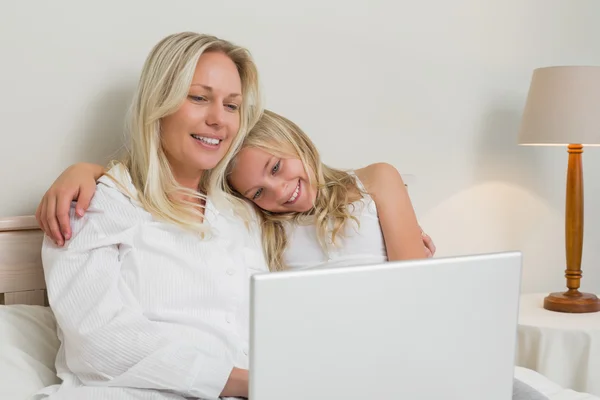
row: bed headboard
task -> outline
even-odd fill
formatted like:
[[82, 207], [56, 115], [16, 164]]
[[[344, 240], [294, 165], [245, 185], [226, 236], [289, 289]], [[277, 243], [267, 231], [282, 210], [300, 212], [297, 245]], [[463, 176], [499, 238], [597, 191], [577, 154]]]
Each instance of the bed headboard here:
[[34, 216], [21, 216], [15, 217], [0, 218], [0, 304], [10, 305], [15, 304], [48, 305], [41, 259], [41, 247], [44, 236]]

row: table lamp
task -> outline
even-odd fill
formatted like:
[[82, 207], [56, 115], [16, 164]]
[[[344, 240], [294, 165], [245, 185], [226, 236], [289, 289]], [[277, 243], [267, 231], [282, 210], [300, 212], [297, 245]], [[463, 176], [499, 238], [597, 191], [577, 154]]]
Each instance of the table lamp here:
[[581, 264], [583, 244], [584, 210], [582, 160], [583, 146], [600, 145], [600, 67], [590, 66], [558, 66], [541, 68], [534, 70], [522, 118], [518, 139], [520, 145], [543, 145], [566, 146], [568, 150], [568, 161], [566, 191], [565, 225], [566, 267], [565, 275], [568, 291], [550, 293], [544, 300], [544, 308], [553, 311], [571, 313], [584, 313], [600, 311], [600, 301], [596, 295], [579, 291], [582, 275]]

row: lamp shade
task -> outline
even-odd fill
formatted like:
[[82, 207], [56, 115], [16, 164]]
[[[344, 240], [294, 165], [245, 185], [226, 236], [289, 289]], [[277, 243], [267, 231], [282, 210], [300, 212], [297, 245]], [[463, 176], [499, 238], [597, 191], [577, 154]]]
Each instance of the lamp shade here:
[[600, 145], [600, 67], [592, 66], [559, 66], [541, 68], [534, 70], [523, 114], [518, 139], [520, 145], [567, 145], [571, 144], [594, 145]]

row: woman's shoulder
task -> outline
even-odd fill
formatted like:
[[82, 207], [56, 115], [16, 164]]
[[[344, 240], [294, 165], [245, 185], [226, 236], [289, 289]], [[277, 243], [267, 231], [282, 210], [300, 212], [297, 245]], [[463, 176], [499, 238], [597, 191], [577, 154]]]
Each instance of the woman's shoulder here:
[[97, 190], [120, 199], [124, 197], [131, 200], [137, 200], [137, 191], [132, 181], [131, 175], [126, 167], [122, 164], [116, 164], [109, 169], [97, 182]]
[[[67, 248], [87, 251], [105, 244], [112, 244], [123, 241], [131, 231], [148, 219], [142, 208], [136, 205], [124, 192], [128, 186], [125, 172], [114, 168], [109, 171], [109, 176], [104, 176], [98, 180], [96, 190], [84, 215], [80, 217], [75, 214], [74, 207], [71, 207], [70, 214], [72, 237], [68, 242]], [[46, 247], [53, 248], [47, 244]]]
[[137, 201], [136, 189], [126, 168], [121, 165], [116, 165], [98, 180], [95, 193], [86, 214], [92, 213], [100, 217], [101, 220], [120, 221], [119, 225], [128, 222], [132, 223], [135, 220], [139, 218], [143, 210]]

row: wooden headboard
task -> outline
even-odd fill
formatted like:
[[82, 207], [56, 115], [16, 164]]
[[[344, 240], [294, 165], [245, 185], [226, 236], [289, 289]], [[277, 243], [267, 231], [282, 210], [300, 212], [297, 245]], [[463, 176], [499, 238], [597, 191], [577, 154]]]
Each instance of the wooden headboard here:
[[43, 234], [34, 216], [22, 216], [16, 217], [0, 218], [0, 304], [10, 305], [14, 304], [47, 305], [46, 289], [41, 259], [41, 247], [43, 239]]

